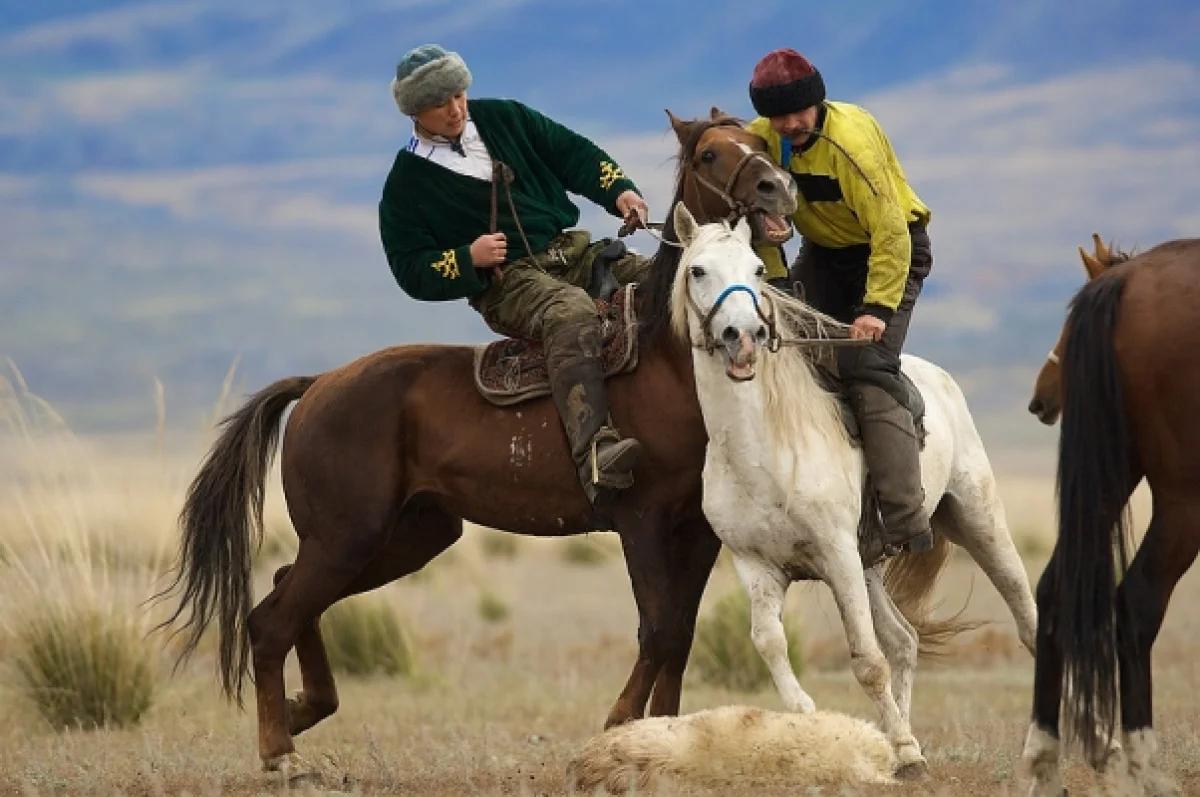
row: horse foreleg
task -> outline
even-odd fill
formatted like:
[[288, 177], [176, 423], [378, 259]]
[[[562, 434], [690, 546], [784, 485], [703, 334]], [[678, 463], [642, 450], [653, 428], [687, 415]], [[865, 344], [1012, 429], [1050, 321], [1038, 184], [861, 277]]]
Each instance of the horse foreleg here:
[[840, 612], [847, 638], [854, 675], [876, 706], [881, 718], [881, 728], [895, 749], [899, 765], [896, 774], [899, 779], [912, 780], [928, 777], [928, 766], [907, 720], [902, 714], [892, 691], [890, 666], [878, 642], [872, 620], [869, 594], [859, 554], [853, 544], [839, 545], [830, 551], [824, 568], [823, 577], [831, 590]]
[[1033, 705], [1032, 720], [1027, 732], [1022, 755], [1022, 762], [1030, 779], [1029, 797], [1060, 797], [1064, 793], [1060, 770], [1061, 743], [1059, 729], [1061, 708], [1063, 667], [1062, 656], [1053, 633], [1051, 612], [1056, 598], [1057, 586], [1055, 574], [1055, 564], [1058, 553], [1056, 548], [1045, 568], [1037, 586], [1038, 619], [1033, 692]]
[[1157, 745], [1153, 728], [1151, 651], [1160, 629], [1171, 596], [1178, 582], [1194, 562], [1200, 542], [1200, 506], [1190, 500], [1168, 505], [1156, 501], [1147, 533], [1117, 592], [1117, 638], [1123, 739], [1127, 757], [1129, 774], [1137, 786], [1147, 795], [1172, 795], [1180, 793], [1179, 787], [1157, 768], [1154, 761]]
[[919, 648], [919, 638], [917, 632], [900, 611], [886, 590], [883, 578], [876, 569], [865, 571], [865, 576], [876, 635], [891, 669], [893, 690], [901, 715], [905, 721], [911, 723], [911, 706], [913, 683]]
[[788, 645], [782, 619], [782, 611], [789, 580], [779, 569], [735, 551], [733, 557], [735, 568], [751, 604], [751, 638], [758, 652], [767, 666], [783, 702], [789, 711], [807, 713], [815, 711], [815, 703], [799, 684], [788, 655]]
[[671, 606], [668, 612], [669, 619], [663, 630], [667, 637], [664, 662], [654, 683], [649, 709], [649, 716], [671, 716], [679, 714], [683, 677], [690, 653], [700, 602], [722, 544], [705, 521], [678, 527], [671, 541], [669, 598]]
[[1030, 653], [1034, 655], [1037, 636], [1037, 610], [1024, 564], [1008, 530], [1005, 513], [991, 470], [958, 480], [963, 484], [955, 484], [953, 492], [943, 498], [934, 519], [948, 521], [936, 525], [950, 540], [966, 550], [987, 576], [1007, 604], [1016, 624], [1019, 638]]
[[606, 729], [642, 717], [656, 679], [665, 661], [666, 642], [665, 631], [669, 623], [667, 612], [671, 602], [668, 561], [669, 547], [660, 517], [647, 514], [640, 518], [632, 512], [614, 513], [622, 544], [626, 566], [639, 616], [638, 641], [639, 645], [638, 656], [625, 685], [611, 709], [604, 725]]

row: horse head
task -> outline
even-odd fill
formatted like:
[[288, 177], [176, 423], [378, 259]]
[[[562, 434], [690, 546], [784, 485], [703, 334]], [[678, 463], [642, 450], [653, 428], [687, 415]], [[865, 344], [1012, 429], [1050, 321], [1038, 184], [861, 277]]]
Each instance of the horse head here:
[[680, 202], [674, 206], [672, 217], [676, 233], [683, 248], [674, 284], [671, 311], [673, 327], [677, 335], [689, 337], [711, 353], [721, 350], [725, 359], [726, 373], [732, 380], [745, 381], [754, 378], [759, 348], [768, 342], [770, 324], [762, 308], [764, 264], [752, 247], [752, 231], [748, 219], [742, 218], [732, 227], [727, 220], [700, 225], [684, 203]]
[[771, 160], [765, 140], [745, 129], [741, 121], [713, 106], [709, 119], [685, 121], [666, 111], [681, 147], [679, 165], [681, 195], [675, 199], [685, 201], [700, 219], [727, 219], [731, 224], [742, 218], [747, 218], [756, 244], [782, 244], [792, 236], [792, 228], [788, 219], [797, 209], [795, 184], [790, 173]]
[[[1061, 411], [1061, 375], [1060, 360], [1064, 343], [1063, 329], [1057, 339], [1035, 380], [1033, 395], [1027, 409], [1046, 425], [1053, 425], [1057, 421]], [[1089, 282], [1105, 273], [1112, 267], [1128, 260], [1133, 255], [1105, 245], [1098, 233], [1092, 233], [1094, 253], [1087, 253], [1081, 246], [1078, 250]]]

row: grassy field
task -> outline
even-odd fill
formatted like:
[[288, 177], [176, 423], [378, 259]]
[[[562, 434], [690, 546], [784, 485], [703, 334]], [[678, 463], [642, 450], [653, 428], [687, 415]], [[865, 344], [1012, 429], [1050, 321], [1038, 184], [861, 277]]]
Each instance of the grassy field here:
[[[148, 446], [94, 448], [69, 436], [36, 407], [26, 407], [0, 444], [4, 496], [0, 501], [0, 717], [0, 794], [260, 794], [290, 788], [258, 767], [254, 717], [220, 701], [214, 678], [213, 648], [207, 639], [189, 666], [171, 674], [173, 644], [145, 633], [162, 610], [140, 611], [161, 578], [175, 543], [174, 516], [198, 455], [168, 456]], [[393, 625], [378, 632], [401, 639], [389, 665], [371, 675], [340, 675], [341, 710], [297, 740], [300, 754], [322, 772], [318, 792], [454, 795], [563, 794], [565, 764], [582, 743], [597, 732], [635, 657], [636, 612], [615, 537], [603, 534], [566, 540], [530, 540], [472, 527], [461, 542], [419, 574], [362, 599], [362, 605], [387, 608]], [[996, 592], [970, 560], [959, 555], [938, 590], [948, 614], [966, 604], [967, 617], [993, 621], [961, 639], [948, 661], [920, 665], [915, 692], [914, 728], [932, 767], [931, 781], [880, 790], [889, 794], [1018, 794], [1018, 759], [1029, 709], [1032, 665]], [[45, 716], [46, 686], [31, 695], [21, 672], [31, 628], [77, 640], [75, 605], [93, 612], [82, 627], [96, 628], [96, 617], [116, 617], [133, 660], [107, 687], [133, 705], [133, 681], [151, 683], [147, 707], [98, 730], [57, 730]], [[1200, 688], [1200, 616], [1189, 609], [1200, 595], [1200, 576], [1191, 574], [1176, 593], [1155, 653], [1156, 705], [1163, 765], [1191, 794], [1200, 791], [1200, 737], [1192, 721]], [[874, 710], [849, 672], [840, 623], [824, 586], [793, 585], [787, 615], [800, 630], [804, 685], [820, 706], [875, 720]], [[1053, 484], [1043, 476], [1014, 474], [1001, 482], [1012, 528], [1035, 580], [1050, 548]], [[684, 712], [731, 703], [782, 708], [771, 685], [736, 692], [701, 679], [694, 657], [684, 694]], [[294, 541], [277, 489], [268, 497], [268, 535], [257, 569], [256, 596], [264, 595], [273, 568], [289, 558]], [[707, 590], [701, 615], [708, 618], [721, 598], [739, 587], [724, 556]], [[1069, 784], [1087, 789], [1088, 775], [1073, 757], [1067, 772]], [[731, 792], [749, 794], [841, 793], [793, 788]], [[289, 666], [289, 691], [299, 687], [294, 661]], [[730, 790], [693, 789], [678, 793], [731, 794]], [[1145, 495], [1138, 495], [1137, 518], [1145, 521]], [[146, 660], [153, 679], [132, 666]]]

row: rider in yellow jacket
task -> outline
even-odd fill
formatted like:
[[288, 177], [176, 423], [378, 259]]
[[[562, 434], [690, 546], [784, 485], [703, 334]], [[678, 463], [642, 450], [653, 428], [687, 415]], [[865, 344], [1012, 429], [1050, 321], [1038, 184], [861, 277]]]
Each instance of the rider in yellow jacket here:
[[919, 450], [912, 415], [903, 404], [906, 392], [900, 376], [900, 356], [914, 305], [933, 262], [927, 227], [932, 213], [910, 186], [889, 141], [877, 121], [860, 106], [827, 100], [822, 75], [803, 55], [789, 48], [770, 52], [756, 65], [748, 91], [758, 116], [747, 127], [765, 140], [774, 159], [790, 170], [797, 184], [798, 206], [792, 221], [802, 237], [802, 248], [789, 276], [780, 248], [767, 245], [759, 249], [771, 281], [778, 286], [799, 282], [810, 305], [853, 326], [855, 336], [873, 338], [873, 346], [840, 349], [837, 364], [859, 421], [865, 458], [879, 499], [881, 516], [886, 530], [885, 551], [925, 551], [933, 544], [920, 475]]

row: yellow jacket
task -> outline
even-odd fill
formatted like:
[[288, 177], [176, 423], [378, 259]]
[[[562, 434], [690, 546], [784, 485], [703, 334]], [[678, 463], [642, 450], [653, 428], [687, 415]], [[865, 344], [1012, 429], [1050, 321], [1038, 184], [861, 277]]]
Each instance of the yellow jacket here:
[[[864, 305], [876, 304], [895, 311], [902, 297], [911, 259], [910, 222], [928, 224], [931, 213], [908, 184], [890, 143], [877, 121], [864, 108], [848, 103], [825, 101], [821, 136], [804, 150], [794, 150], [787, 167], [798, 183], [798, 208], [792, 219], [798, 232], [809, 241], [829, 249], [868, 244], [870, 248]], [[773, 160], [781, 163], [783, 143], [766, 118], [756, 117], [747, 128], [766, 140]], [[768, 278], [784, 277], [787, 273], [779, 247], [765, 246], [757, 250], [766, 265]]]

